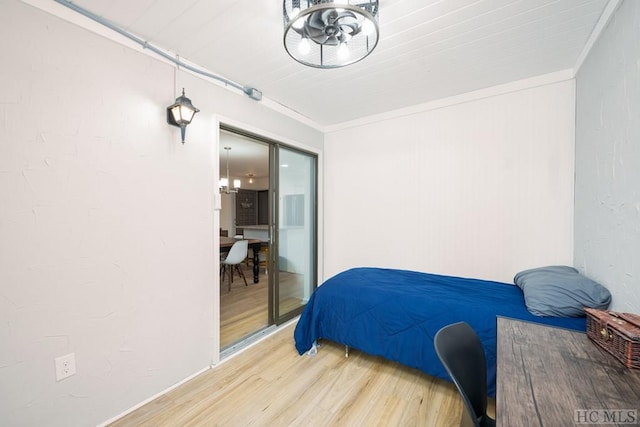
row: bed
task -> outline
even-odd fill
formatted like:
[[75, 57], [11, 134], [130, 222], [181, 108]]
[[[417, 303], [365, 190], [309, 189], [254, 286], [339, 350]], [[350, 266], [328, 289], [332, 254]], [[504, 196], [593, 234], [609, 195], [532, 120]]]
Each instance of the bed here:
[[373, 268], [354, 268], [335, 275], [317, 288], [308, 302], [295, 328], [294, 336], [296, 349], [301, 355], [314, 348], [319, 339], [325, 339], [418, 369], [430, 375], [450, 380], [433, 347], [433, 339], [439, 328], [454, 322], [465, 321], [475, 330], [482, 342], [487, 362], [487, 391], [490, 396], [495, 396], [496, 350], [496, 316], [502, 316], [581, 331], [587, 330], [585, 317], [539, 317], [528, 311], [522, 290], [516, 285], [476, 279], [438, 275], [404, 270]]

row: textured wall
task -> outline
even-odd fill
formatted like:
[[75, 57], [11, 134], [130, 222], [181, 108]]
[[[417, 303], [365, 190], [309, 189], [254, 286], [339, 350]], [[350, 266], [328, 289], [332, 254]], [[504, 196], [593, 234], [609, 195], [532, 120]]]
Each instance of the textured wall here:
[[612, 309], [640, 313], [640, 1], [628, 0], [623, 2], [590, 53], [577, 75], [575, 215], [575, 265], [588, 275], [606, 285], [613, 294]]
[[510, 282], [518, 270], [542, 265], [559, 263], [570, 264], [572, 257], [573, 152], [574, 90], [573, 81], [564, 81], [437, 109], [328, 134], [325, 141], [325, 165], [330, 171], [325, 178], [325, 278], [351, 266], [384, 266], [490, 279]]
[[[0, 50], [2, 54], [0, 102], [0, 426], [87, 426], [102, 423], [211, 364], [218, 336], [217, 287], [214, 254], [218, 222], [212, 207], [217, 173], [217, 114], [311, 146], [321, 146], [323, 135], [254, 101], [197, 78], [179, 72], [178, 80], [200, 111], [188, 129], [186, 145], [179, 143], [179, 129], [166, 124], [166, 108], [174, 99], [174, 67], [14, 0], [0, 0]], [[55, 382], [54, 358], [72, 352], [76, 353], [77, 375]]]

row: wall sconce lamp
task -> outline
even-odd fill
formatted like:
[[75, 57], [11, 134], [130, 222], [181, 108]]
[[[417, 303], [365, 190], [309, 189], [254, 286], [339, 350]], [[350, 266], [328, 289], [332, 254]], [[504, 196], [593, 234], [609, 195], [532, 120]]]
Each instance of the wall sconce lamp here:
[[186, 126], [190, 124], [196, 112], [201, 111], [193, 105], [190, 99], [185, 96], [184, 88], [183, 88], [181, 97], [176, 98], [175, 103], [168, 107], [167, 108], [167, 123], [181, 128], [181, 140], [184, 145], [185, 139]]

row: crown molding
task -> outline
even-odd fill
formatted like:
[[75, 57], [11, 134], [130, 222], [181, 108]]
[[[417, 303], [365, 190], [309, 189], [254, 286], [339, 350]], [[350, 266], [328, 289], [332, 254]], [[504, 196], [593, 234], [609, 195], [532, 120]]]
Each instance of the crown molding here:
[[608, 23], [621, 3], [621, 0], [609, 0], [609, 1], [598, 20], [593, 30], [583, 48], [573, 68], [573, 77], [575, 77], [583, 64], [594, 45], [606, 27]]
[[325, 127], [325, 133], [338, 131], [402, 117], [451, 106], [518, 91], [537, 87], [573, 79], [574, 76], [572, 68], [537, 76], [486, 88], [432, 101], [429, 102], [366, 117]]

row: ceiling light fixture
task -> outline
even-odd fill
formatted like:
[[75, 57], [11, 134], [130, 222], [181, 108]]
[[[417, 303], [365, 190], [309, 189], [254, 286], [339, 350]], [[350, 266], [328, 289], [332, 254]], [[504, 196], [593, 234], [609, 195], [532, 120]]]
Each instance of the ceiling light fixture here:
[[185, 96], [184, 88], [183, 88], [181, 97], [176, 98], [175, 103], [168, 107], [167, 108], [167, 122], [172, 125], [180, 127], [181, 131], [181, 140], [184, 145], [185, 141], [186, 126], [190, 124], [195, 114], [200, 111], [192, 104], [190, 99]]
[[241, 183], [240, 179], [233, 179], [233, 187], [231, 190], [229, 187], [230, 180], [229, 169], [229, 152], [231, 149], [231, 147], [223, 147], [226, 151], [226, 177], [222, 177], [219, 181], [220, 192], [228, 194], [233, 193], [237, 193], [239, 188], [241, 187]]
[[284, 35], [284, 45], [287, 52], [293, 59], [305, 65], [318, 68], [337, 68], [358, 62], [370, 54], [376, 46], [379, 38], [378, 17], [378, 0], [336, 0], [283, 0]]

